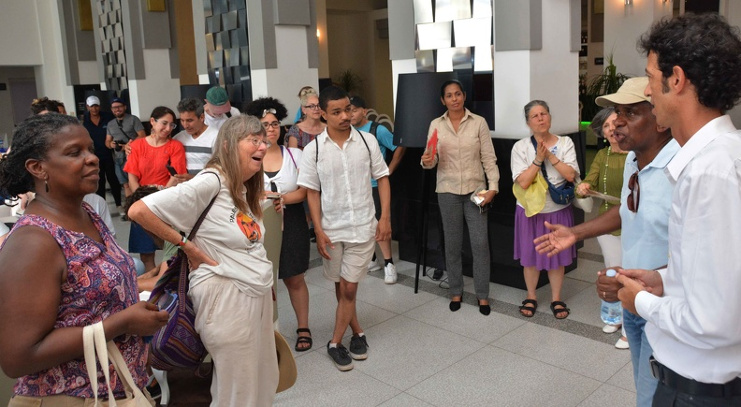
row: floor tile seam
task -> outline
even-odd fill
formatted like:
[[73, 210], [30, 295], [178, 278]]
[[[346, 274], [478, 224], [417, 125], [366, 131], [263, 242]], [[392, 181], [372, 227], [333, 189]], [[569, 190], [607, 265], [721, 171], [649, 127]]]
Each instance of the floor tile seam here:
[[[422, 403], [434, 406], [434, 404], [432, 404], [427, 401], [420, 399], [420, 398], [408, 393], [407, 391], [402, 391], [402, 392], [394, 396], [392, 399], [397, 397], [402, 394], [404, 394]], [[383, 404], [383, 403], [380, 404], [376, 406], [379, 406]]]
[[382, 406], [384, 404], [389, 402], [394, 399], [400, 395], [406, 393], [402, 390], [399, 391], [399, 392], [393, 395], [389, 398], [382, 401], [374, 405], [374, 407]]
[[[487, 346], [487, 344], [475, 341], [479, 346], [470, 352], [463, 355], [459, 359], [455, 360], [450, 363], [446, 365], [442, 365], [438, 366], [437, 370], [430, 373], [429, 369], [424, 369], [425, 374], [420, 380], [406, 388], [400, 388], [394, 385], [382, 382], [405, 393], [409, 391], [415, 387], [420, 385], [427, 380], [441, 373], [445, 370], [449, 369], [455, 365], [461, 362], [475, 353], [481, 350]], [[368, 373], [364, 372], [367, 375], [371, 377], [375, 377]], [[429, 404], [427, 401], [421, 400], [422, 401]], [[409, 395], [417, 399], [419, 398]]]
[[[532, 361], [574, 374], [586, 379], [599, 383], [598, 388], [604, 384], [608, 384], [607, 381], [611, 379], [614, 375], [604, 381], [602, 381], [593, 377], [587, 376], [580, 372], [575, 371], [563, 366], [555, 365], [546, 361], [538, 359], [530, 355], [525, 353], [515, 352], [511, 350], [497, 345], [493, 343], [487, 345], [495, 348], [502, 351], [514, 354], [521, 357], [526, 358]], [[616, 375], [622, 367], [615, 373]]]
[[[452, 333], [470, 340], [481, 344], [486, 345], [501, 338], [509, 332], [500, 335], [490, 341], [486, 342], [482, 341], [476, 337], [467, 335], [448, 327], [448, 325], [444, 326], [440, 326], [431, 324], [424, 320], [421, 320], [411, 315], [406, 314], [418, 309], [420, 307], [416, 307], [400, 315], [411, 319], [417, 322], [430, 326], [434, 328], [441, 329], [447, 332]], [[435, 299], [427, 303], [422, 305], [427, 305]], [[480, 317], [485, 318], [485, 315]]]
[[[555, 329], [599, 342], [609, 344], [613, 344], [618, 339], [613, 339], [613, 335], [606, 335], [596, 326], [573, 320], [567, 319], [558, 320], [549, 312], [537, 312], [534, 316], [527, 319], [525, 322], [534, 323], [538, 325]], [[519, 319], [526, 318], [521, 315], [517, 306], [513, 304], [499, 300], [490, 298], [491, 311], [499, 314], [512, 317]], [[437, 283], [431, 283], [420, 277], [419, 290], [446, 298], [448, 290], [440, 288]], [[474, 294], [465, 290], [462, 301], [468, 305], [479, 306]], [[415, 278], [411, 276], [399, 275], [397, 283], [413, 288]], [[381, 278], [369, 274], [370, 277]]]

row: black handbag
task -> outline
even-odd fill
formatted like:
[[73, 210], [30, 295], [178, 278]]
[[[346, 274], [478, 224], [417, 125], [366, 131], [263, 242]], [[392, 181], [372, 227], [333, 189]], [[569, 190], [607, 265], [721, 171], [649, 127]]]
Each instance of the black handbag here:
[[[548, 186], [548, 192], [553, 202], [562, 205], [570, 204], [575, 199], [575, 186], [573, 182], [568, 181], [560, 186], [556, 187], [549, 181], [544, 162], [541, 166], [541, 171]], [[537, 153], [537, 143], [533, 135], [531, 137], [531, 141]]]

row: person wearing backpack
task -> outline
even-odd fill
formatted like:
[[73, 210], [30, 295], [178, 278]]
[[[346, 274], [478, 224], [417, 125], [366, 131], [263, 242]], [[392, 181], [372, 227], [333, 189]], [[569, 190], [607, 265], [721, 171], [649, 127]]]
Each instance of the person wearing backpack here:
[[[376, 122], [368, 120], [367, 115], [367, 106], [365, 100], [357, 96], [353, 96], [350, 100], [352, 106], [352, 112], [351, 123], [357, 130], [369, 133], [374, 136], [378, 142], [380, 150], [389, 169], [389, 177], [393, 173], [400, 163], [405, 151], [405, 147], [398, 147], [393, 144], [393, 134], [384, 126]], [[397, 280], [397, 275], [392, 255], [391, 240], [379, 241], [378, 245], [381, 249], [384, 259], [384, 282], [387, 284], [394, 284]], [[380, 219], [381, 213], [380, 197], [378, 191], [378, 186], [377, 181], [372, 179], [371, 182], [373, 199], [374, 201], [376, 219]], [[371, 261], [368, 267], [371, 272], [376, 271], [381, 269], [376, 260], [375, 252]]]

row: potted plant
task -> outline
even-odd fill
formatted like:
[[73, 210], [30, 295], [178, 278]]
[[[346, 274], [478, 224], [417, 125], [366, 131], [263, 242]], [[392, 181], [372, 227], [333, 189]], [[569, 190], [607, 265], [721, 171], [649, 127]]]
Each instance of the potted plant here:
[[337, 85], [342, 88], [351, 95], [354, 95], [361, 90], [362, 84], [362, 78], [351, 70], [350, 69], [346, 69], [338, 75], [336, 82]]
[[583, 105], [582, 116], [582, 121], [590, 121], [600, 109], [595, 103], [595, 99], [599, 96], [616, 92], [625, 80], [629, 78], [627, 75], [617, 72], [617, 68], [613, 62], [613, 56], [611, 53], [607, 58], [608, 63], [602, 74], [596, 76], [590, 81], [588, 85], [582, 101]]

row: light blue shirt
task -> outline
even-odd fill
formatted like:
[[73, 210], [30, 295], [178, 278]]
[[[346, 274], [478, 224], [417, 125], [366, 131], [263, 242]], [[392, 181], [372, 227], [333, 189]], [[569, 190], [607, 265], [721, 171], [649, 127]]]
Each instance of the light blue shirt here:
[[629, 152], [625, 162], [623, 187], [622, 187], [620, 212], [622, 232], [622, 267], [626, 269], [653, 269], [666, 265], [668, 261], [668, 225], [671, 207], [673, 186], [665, 174], [664, 169], [680, 148], [676, 140], [672, 139], [666, 144], [653, 161], [639, 171], [638, 180], [640, 191], [639, 209], [635, 214], [628, 209], [627, 200], [630, 193], [629, 179], [638, 169], [635, 152]]
[[[393, 135], [383, 124], [378, 124], [376, 132], [376, 138], [378, 142], [382, 155], [385, 161], [387, 152], [394, 152], [397, 146], [393, 145]], [[373, 122], [369, 121], [366, 124], [360, 127], [356, 129], [362, 131], [370, 134], [370, 129]], [[373, 188], [377, 188], [377, 181], [374, 179], [371, 180], [371, 185]]]

